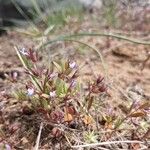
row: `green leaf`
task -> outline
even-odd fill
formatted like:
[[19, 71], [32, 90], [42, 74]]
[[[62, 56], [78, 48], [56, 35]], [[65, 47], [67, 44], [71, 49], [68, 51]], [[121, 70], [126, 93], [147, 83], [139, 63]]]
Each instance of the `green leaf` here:
[[48, 109], [48, 103], [46, 99], [41, 99], [42, 104], [45, 109]]
[[56, 94], [59, 96], [61, 93], [61, 80], [59, 79], [57, 79], [55, 83], [56, 87]]
[[62, 88], [64, 94], [66, 94], [68, 90], [68, 87], [65, 82], [62, 82], [63, 87]]
[[19, 90], [15, 92], [14, 91], [13, 95], [15, 98], [16, 99], [21, 101], [29, 99], [27, 97], [27, 95], [24, 91], [20, 90]]
[[32, 75], [30, 75], [31, 81], [36, 88], [42, 91], [43, 90], [37, 78], [36, 78]]
[[31, 99], [31, 102], [34, 107], [36, 107], [40, 105], [40, 101], [38, 95], [35, 95], [37, 96], [33, 96]]
[[56, 94], [61, 97], [65, 96], [68, 90], [68, 86], [67, 85], [63, 80], [59, 79], [58, 79], [55, 84], [56, 84]]

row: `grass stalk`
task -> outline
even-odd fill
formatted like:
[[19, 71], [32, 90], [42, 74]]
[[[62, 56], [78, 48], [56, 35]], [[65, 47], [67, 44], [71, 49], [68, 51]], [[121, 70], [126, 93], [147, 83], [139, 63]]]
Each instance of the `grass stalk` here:
[[128, 140], [124, 141], [112, 141], [104, 142], [96, 143], [88, 144], [80, 145], [72, 146], [72, 148], [84, 148], [91, 147], [102, 146], [115, 144], [119, 144], [124, 143], [131, 144], [136, 143], [143, 144], [145, 143], [140, 141], [134, 140]]
[[99, 36], [110, 37], [115, 38], [121, 40], [127, 41], [132, 43], [146, 45], [150, 45], [150, 41], [145, 41], [131, 38], [124, 36], [111, 33], [76, 33], [78, 34], [73, 34], [61, 36], [58, 37], [53, 40], [49, 41], [43, 45], [45, 46], [49, 44], [54, 43], [58, 41], [63, 41], [65, 39], [73, 38], [77, 37], [92, 36]]

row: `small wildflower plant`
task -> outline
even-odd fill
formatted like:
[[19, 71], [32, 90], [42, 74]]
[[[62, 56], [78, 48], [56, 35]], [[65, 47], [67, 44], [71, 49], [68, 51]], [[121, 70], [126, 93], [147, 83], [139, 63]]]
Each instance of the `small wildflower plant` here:
[[101, 76], [96, 79], [93, 83], [88, 82], [87, 86], [83, 89], [81, 84], [78, 79], [79, 75], [79, 67], [75, 61], [68, 60], [64, 60], [54, 61], [48, 66], [44, 66], [40, 67], [38, 65], [39, 57], [37, 53], [31, 49], [27, 50], [24, 47], [21, 51], [16, 48], [17, 54], [23, 65], [25, 69], [26, 74], [30, 77], [30, 81], [26, 83], [26, 91], [19, 91], [15, 94], [18, 100], [25, 100], [29, 102], [31, 109], [37, 112], [45, 112], [47, 116], [51, 120], [56, 123], [69, 122], [73, 121], [77, 118], [80, 118], [84, 123], [88, 125], [94, 121], [90, 113], [90, 109], [94, 101], [94, 100], [98, 99], [100, 93], [107, 93], [107, 88], [105, 84], [104, 85], [104, 80]]
[[[89, 143], [97, 143], [100, 141], [105, 141], [114, 137], [121, 133], [122, 131], [126, 131], [125, 132], [124, 138], [129, 131], [133, 134], [130, 138], [126, 138], [130, 140], [134, 140], [140, 137], [144, 140], [148, 138], [150, 130], [149, 127], [149, 121], [150, 103], [147, 101], [129, 101], [124, 104], [123, 103], [117, 106], [113, 106], [111, 102], [103, 99], [108, 97], [111, 98], [107, 84], [105, 83], [105, 79], [101, 76], [96, 77], [93, 81], [86, 81], [86, 83], [80, 82], [79, 83], [80, 73], [79, 67], [75, 61], [69, 60], [63, 60], [53, 61], [48, 65], [39, 66], [39, 57], [37, 53], [31, 49], [24, 49], [20, 50], [16, 48], [17, 54], [25, 69], [25, 71], [29, 78], [29, 81], [25, 84], [26, 89], [17, 91], [15, 95], [17, 99], [23, 101], [23, 100], [28, 102], [28, 108], [49, 123], [66, 126], [62, 131], [62, 127], [57, 126], [53, 126], [51, 133], [52, 137], [58, 138], [63, 135], [65, 135], [65, 128], [70, 129], [70, 128], [82, 130], [83, 132], [82, 134], [78, 133], [74, 133], [70, 136], [70, 140], [74, 143], [73, 135], [83, 135], [77, 140], [82, 141]], [[140, 131], [140, 133], [135, 134], [135, 131]], [[25, 111], [27, 107], [22, 109]]]

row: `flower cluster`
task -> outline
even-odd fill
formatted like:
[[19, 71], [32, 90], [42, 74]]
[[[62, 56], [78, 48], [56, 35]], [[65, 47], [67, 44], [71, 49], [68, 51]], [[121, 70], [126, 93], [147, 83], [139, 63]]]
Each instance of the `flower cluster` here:
[[[76, 62], [71, 60], [65, 60], [53, 61], [50, 66], [45, 66], [39, 67], [38, 62], [38, 54], [31, 49], [28, 50], [24, 48], [22, 50], [17, 52], [19, 57], [24, 65], [26, 73], [31, 79], [26, 85], [26, 91], [24, 95], [28, 97], [25, 99], [30, 101], [33, 109], [41, 113], [46, 114], [46, 118], [56, 123], [68, 122], [72, 122], [75, 118], [79, 117], [79, 113], [82, 117], [80, 110], [83, 109], [82, 99], [86, 99], [86, 103], [85, 112], [89, 110], [92, 105], [92, 103], [100, 93], [106, 92], [107, 90], [104, 80], [101, 76], [97, 78], [94, 82], [89, 84], [88, 89], [81, 89], [80, 83], [78, 81], [79, 72], [79, 68]], [[93, 119], [86, 115], [83, 119], [84, 123], [88, 124]], [[85, 91], [84, 94], [80, 93], [81, 91]], [[78, 98], [84, 96], [80, 99]]]
[[[112, 137], [115, 131], [116, 133], [125, 126], [129, 126], [131, 125], [136, 129], [144, 129], [143, 139], [148, 137], [149, 133], [149, 128], [148, 124], [144, 123], [138, 124], [142, 119], [148, 120], [149, 122], [150, 103], [146, 101], [144, 102], [137, 100], [137, 99], [132, 102], [124, 104], [119, 104], [118, 107], [114, 107], [109, 101], [104, 101], [103, 98], [111, 98], [110, 92], [106, 83], [105, 78], [100, 75], [90, 82], [83, 83], [83, 81], [79, 82], [78, 77], [80, 75], [80, 71], [78, 66], [76, 62], [71, 60], [63, 60], [53, 61], [50, 65], [40, 67], [38, 61], [39, 61], [37, 53], [30, 49], [28, 50], [24, 49], [21, 51], [16, 51], [21, 61], [25, 68], [25, 71], [30, 78], [26, 85], [26, 90], [17, 93], [17, 99], [29, 101], [28, 102], [27, 106], [23, 107], [23, 113], [27, 114], [36, 113], [51, 125], [52, 124], [51, 136], [54, 138], [58, 138], [63, 135], [63, 129], [59, 125], [74, 129], [83, 129], [84, 126], [84, 132], [83, 137], [86, 142], [99, 142], [99, 138], [97, 133], [101, 127], [106, 131], [105, 135], [107, 139]], [[86, 132], [86, 128], [94, 129], [94, 133], [93, 131]], [[16, 77], [15, 73], [13, 77]]]

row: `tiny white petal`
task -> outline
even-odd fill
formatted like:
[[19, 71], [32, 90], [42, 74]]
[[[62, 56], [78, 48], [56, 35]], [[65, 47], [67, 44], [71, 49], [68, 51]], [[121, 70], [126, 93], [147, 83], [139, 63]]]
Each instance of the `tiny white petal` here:
[[20, 51], [21, 54], [24, 55], [29, 55], [26, 49], [27, 48], [22, 48]]
[[71, 86], [74, 87], [76, 86], [77, 82], [73, 80], [71, 83]]
[[55, 97], [56, 95], [56, 91], [53, 91], [49, 93], [50, 97]]
[[16, 78], [18, 77], [18, 73], [17, 72], [13, 72], [13, 77]]
[[76, 67], [76, 63], [75, 62], [71, 62], [70, 64], [69, 62], [69, 67], [72, 69]]
[[32, 96], [34, 93], [34, 89], [32, 88], [28, 88], [27, 90], [27, 94], [28, 96]]

